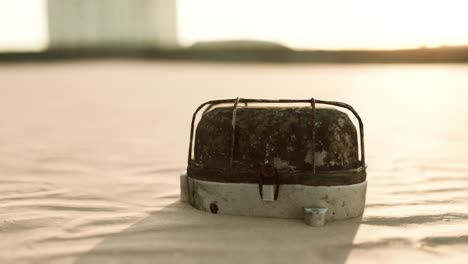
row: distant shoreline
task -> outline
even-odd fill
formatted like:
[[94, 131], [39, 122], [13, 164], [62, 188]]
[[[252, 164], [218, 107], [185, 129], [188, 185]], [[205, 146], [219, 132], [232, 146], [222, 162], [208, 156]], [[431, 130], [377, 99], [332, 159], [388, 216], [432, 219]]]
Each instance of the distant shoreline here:
[[120, 49], [116, 48], [108, 49], [86, 49], [48, 50], [41, 52], [22, 52], [0, 53], [0, 63], [19, 62], [50, 61], [115, 58], [121, 59], [166, 60], [189, 61], [211, 61], [234, 62], [258, 62], [281, 63], [468, 63], [468, 46], [456, 47], [425, 48], [400, 50], [296, 50], [277, 48], [266, 49], [261, 47], [247, 48], [225, 48], [199, 49], [190, 48], [180, 49]]

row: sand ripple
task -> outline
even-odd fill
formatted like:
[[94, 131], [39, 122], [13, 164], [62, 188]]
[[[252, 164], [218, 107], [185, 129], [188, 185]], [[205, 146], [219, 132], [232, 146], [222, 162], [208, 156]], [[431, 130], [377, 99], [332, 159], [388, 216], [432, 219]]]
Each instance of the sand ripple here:
[[[461, 65], [230, 65], [101, 61], [95, 62], [7, 65], [0, 65], [0, 223], [0, 263], [73, 263], [78, 264], [101, 263], [373, 263], [468, 263], [468, 165], [466, 130], [468, 119], [465, 113], [468, 94], [462, 87], [468, 87], [467, 66]], [[366, 125], [366, 151], [369, 164], [367, 206], [363, 218], [333, 223], [323, 228], [310, 228], [298, 220], [257, 218], [215, 215], [198, 211], [178, 201], [178, 174], [185, 167], [191, 114], [199, 103], [214, 98], [226, 98], [235, 96], [281, 98], [321, 98], [349, 102], [359, 111]]]

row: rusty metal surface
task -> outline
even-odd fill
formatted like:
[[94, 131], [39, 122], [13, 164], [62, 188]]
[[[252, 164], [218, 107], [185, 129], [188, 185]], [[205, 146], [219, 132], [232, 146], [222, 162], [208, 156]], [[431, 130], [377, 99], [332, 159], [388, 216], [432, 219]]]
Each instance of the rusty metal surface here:
[[[352, 107], [338, 102], [325, 103], [346, 108], [356, 115], [359, 122], [361, 143], [359, 142], [356, 129], [347, 114], [336, 109], [328, 108], [317, 108], [316, 104], [324, 104], [325, 101], [315, 100], [258, 100], [237, 98], [235, 99], [211, 101], [200, 106], [195, 113], [192, 125], [188, 172], [189, 176], [196, 179], [221, 182], [284, 184], [322, 185], [327, 186], [359, 183], [366, 179], [364, 160], [362, 122]], [[239, 102], [246, 105], [251, 102], [277, 102], [282, 103], [309, 102], [312, 107], [239, 107]], [[206, 105], [208, 105], [196, 129], [194, 160], [191, 159], [195, 115]], [[229, 107], [218, 107], [226, 103], [234, 103]], [[360, 143], [361, 149], [361, 161], [358, 156]], [[267, 177], [278, 174], [274, 177]]]
[[[324, 186], [347, 185], [364, 182], [366, 179], [366, 173], [360, 166], [358, 169], [338, 171], [317, 171], [315, 175], [313, 174], [312, 170], [296, 171], [298, 170], [278, 170], [278, 180], [279, 184], [300, 184], [312, 186]], [[228, 169], [220, 168], [211, 168], [205, 167], [192, 161], [188, 167], [187, 173], [189, 177], [199, 180], [220, 182], [229, 183], [260, 183], [259, 171], [239, 168]]]
[[358, 167], [358, 143], [356, 130], [348, 116], [344, 113], [334, 109], [316, 109], [315, 128], [313, 130], [313, 109], [308, 107], [268, 108], [264, 107], [260, 108], [253, 107], [237, 109], [235, 130], [232, 124], [232, 108], [223, 107], [214, 109], [204, 115], [197, 128], [195, 143], [195, 161], [208, 167], [238, 167], [255, 169], [262, 164], [266, 162], [272, 163], [276, 169], [304, 169], [313, 170], [315, 160], [316, 170], [349, 169]]

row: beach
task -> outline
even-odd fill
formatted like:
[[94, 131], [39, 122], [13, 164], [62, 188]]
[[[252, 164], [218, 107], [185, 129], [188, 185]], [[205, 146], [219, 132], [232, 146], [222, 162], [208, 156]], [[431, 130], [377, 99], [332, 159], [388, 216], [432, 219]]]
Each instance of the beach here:
[[[0, 64], [0, 263], [282, 263], [468, 263], [468, 148], [466, 103], [468, 99], [468, 64], [232, 64], [125, 60], [73, 61]], [[217, 215], [199, 211], [179, 201], [179, 174], [186, 169], [191, 117], [197, 106], [208, 100], [234, 97], [280, 99], [312, 98], [347, 102], [358, 111], [364, 123], [368, 186], [365, 212], [362, 218], [330, 223], [323, 227], [309, 227], [300, 220]]]

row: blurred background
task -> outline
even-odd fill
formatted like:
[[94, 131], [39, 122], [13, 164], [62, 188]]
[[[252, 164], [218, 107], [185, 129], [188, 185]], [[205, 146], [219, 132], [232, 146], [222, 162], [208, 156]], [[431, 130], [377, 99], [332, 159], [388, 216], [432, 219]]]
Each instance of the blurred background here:
[[[0, 0], [0, 78], [3, 92], [20, 100], [27, 98], [23, 93], [38, 93], [33, 100], [43, 97], [49, 107], [59, 103], [56, 96], [63, 93], [93, 95], [93, 105], [102, 109], [126, 105], [106, 100], [122, 92], [121, 100], [128, 100], [142, 94], [143, 99], [134, 99], [135, 107], [141, 107], [143, 101], [154, 101], [159, 110], [146, 113], [145, 118], [161, 114], [175, 105], [184, 104], [183, 110], [177, 111], [168, 122], [174, 122], [179, 113], [183, 117], [178, 124], [165, 124], [158, 131], [170, 130], [176, 125], [185, 132], [192, 109], [205, 100], [227, 97], [307, 98], [312, 97], [347, 101], [366, 111], [364, 115], [381, 117], [382, 112], [399, 111], [405, 116], [385, 114], [385, 122], [379, 119], [374, 125], [389, 128], [401, 127], [393, 133], [426, 124], [425, 132], [447, 128], [452, 119], [463, 119], [461, 124], [465, 126], [465, 115], [460, 115], [462, 105], [453, 102], [465, 99], [467, 94], [462, 90], [468, 85], [466, 74], [468, 58], [468, 18], [464, 13], [468, 4], [462, 0], [391, 1], [379, 2], [367, 0], [294, 1], [139, 0]], [[77, 103], [77, 115], [88, 111], [83, 102]], [[185, 148], [186, 136], [182, 139], [179, 151]], [[66, 100], [79, 100], [80, 96], [71, 96]], [[416, 148], [423, 148], [425, 144], [415, 144]], [[102, 91], [101, 103], [96, 96]], [[398, 125], [390, 122], [404, 122]]]
[[203, 0], [197, 2], [186, 0], [99, 0], [1, 0], [0, 5], [0, 51], [14, 53], [8, 56], [4, 54], [0, 59], [67, 58], [104, 56], [175, 59], [305, 62], [468, 62], [468, 19], [464, 14], [466, 2], [458, 0], [403, 1], [379, 2], [367, 0], [344, 1], [340, 0], [324, 1], [246, 1], [225, 1]]
[[[96, 263], [117, 263], [123, 259], [152, 264], [156, 258], [165, 264], [176, 257], [182, 263], [218, 263], [220, 256], [233, 263], [243, 257], [257, 259], [261, 263], [285, 263], [293, 258], [303, 262], [318, 257], [322, 263], [374, 263], [377, 257], [382, 263], [435, 260], [465, 264], [468, 241], [468, 154], [466, 103], [468, 99], [468, 2], [464, 0], [402, 0], [382, 1], [360, 0], [291, 0], [287, 1], [259, 0], [0, 0], [0, 219], [0, 263], [72, 263], [85, 254], [98, 258]], [[178, 174], [186, 168], [191, 115], [198, 105], [208, 100], [239, 97], [248, 98], [287, 99], [313, 98], [347, 102], [355, 108], [364, 121], [369, 186], [366, 213], [358, 226], [351, 230], [345, 222], [323, 229], [304, 229], [293, 221], [228, 217], [214, 218], [178, 204]], [[276, 242], [286, 238], [288, 247]]]

